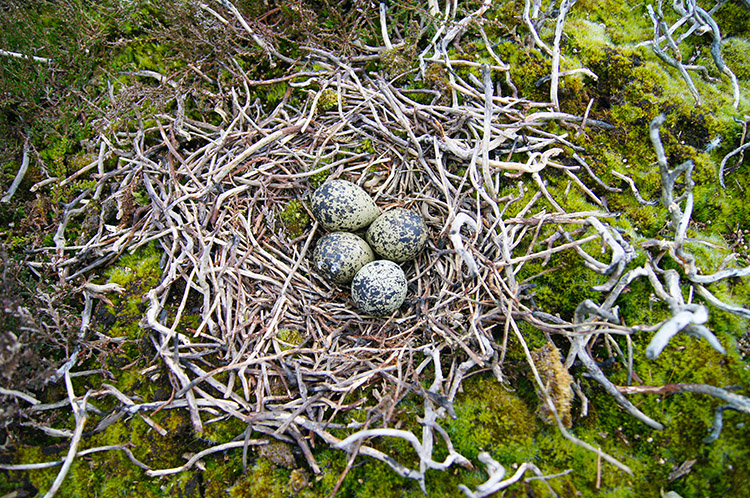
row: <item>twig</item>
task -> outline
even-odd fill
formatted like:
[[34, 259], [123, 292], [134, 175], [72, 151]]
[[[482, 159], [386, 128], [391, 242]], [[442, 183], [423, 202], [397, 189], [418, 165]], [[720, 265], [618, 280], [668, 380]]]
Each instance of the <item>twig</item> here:
[[560, 112], [560, 106], [558, 96], [560, 55], [560, 45], [565, 18], [568, 11], [577, 0], [562, 0], [560, 4], [559, 10], [556, 22], [555, 33], [553, 44], [551, 76], [550, 95], [550, 99], [555, 111]]
[[531, 0], [525, 0], [524, 5], [523, 17], [526, 24], [532, 36], [535, 43], [549, 55], [553, 57], [553, 51], [542, 41], [537, 32], [535, 25], [532, 23], [530, 14]]
[[[268, 42], [255, 32], [248, 24], [237, 8], [228, 0], [219, 0], [221, 4], [231, 12], [251, 37], [264, 51], [270, 55], [289, 64], [295, 64], [294, 60], [287, 57], [280, 53]], [[274, 63], [273, 59], [271, 59], [272, 66]]]
[[246, 440], [244, 439], [240, 441], [234, 441], [214, 446], [195, 454], [182, 466], [168, 469], [154, 470], [147, 470], [146, 473], [150, 476], [161, 476], [175, 474], [189, 469], [206, 456], [218, 452], [225, 451], [230, 449], [243, 447], [248, 444], [255, 445], [260, 445], [267, 444], [267, 440], [263, 439], [251, 440]]
[[[665, 21], [661, 20], [661, 14], [658, 18], [652, 7], [649, 3], [647, 10], [654, 24], [654, 41], [651, 43], [652, 49], [659, 58], [667, 64], [677, 69], [685, 81], [698, 106], [702, 106], [702, 100], [694, 84], [685, 67], [681, 61], [682, 57], [677, 46], [670, 33]], [[678, 59], [673, 58], [666, 54], [660, 47], [657, 40], [659, 39], [660, 33], [663, 33], [670, 47], [676, 52]]]
[[477, 232], [477, 224], [470, 216], [465, 213], [458, 213], [455, 217], [451, 225], [449, 232], [449, 238], [457, 254], [462, 258], [466, 265], [469, 273], [469, 276], [473, 278], [477, 276], [478, 272], [477, 265], [471, 253], [465, 249], [460, 232], [461, 227], [464, 225], [468, 226], [473, 232]]
[[75, 429], [70, 444], [68, 452], [63, 462], [62, 466], [51, 487], [44, 496], [44, 498], [52, 498], [58, 491], [68, 473], [77, 453], [77, 449], [82, 437], [84, 426], [88, 417], [86, 409], [87, 400], [90, 393], [88, 391], [81, 401], [76, 400], [69, 371], [68, 369], [64, 375], [68, 397], [75, 417]]
[[16, 390], [4, 388], [0, 387], [0, 395], [13, 396], [23, 400], [33, 405], [37, 405], [41, 403], [41, 402], [31, 395]]
[[653, 394], [663, 394], [668, 395], [681, 392], [691, 392], [701, 394], [706, 394], [720, 399], [728, 403], [716, 409], [713, 425], [709, 435], [704, 438], [704, 443], [710, 443], [718, 439], [723, 425], [723, 411], [727, 409], [731, 409], [745, 413], [750, 415], [750, 398], [735, 394], [725, 389], [709, 385], [684, 383], [686, 384], [667, 384], [659, 387], [653, 386], [619, 386], [618, 390], [624, 394], [646, 393]]
[[28, 169], [29, 163], [29, 155], [30, 143], [28, 139], [24, 142], [22, 162], [12, 183], [6, 194], [0, 200], [3, 203], [8, 203], [11, 199], [23, 180]]
[[[503, 481], [505, 471], [503, 467], [485, 452], [481, 452], [477, 457], [486, 465], [487, 471], [490, 475], [489, 479], [484, 483], [480, 485], [472, 492], [466, 485], [459, 485], [459, 489], [461, 489], [468, 498], [484, 498], [500, 491], [519, 481], [528, 470], [530, 470], [537, 474], [540, 478], [544, 478], [543, 474], [535, 465], [528, 462], [522, 463], [511, 477]], [[551, 496], [558, 496], [552, 491]]]
[[611, 173], [615, 176], [626, 182], [630, 187], [633, 194], [638, 202], [643, 205], [647, 205], [652, 206], [658, 204], [659, 200], [648, 201], [643, 198], [637, 188], [633, 180], [629, 177], [620, 173], [615, 170], [611, 170]]
[[[151, 470], [151, 468], [138, 460], [127, 446], [121, 445], [110, 445], [100, 447], [92, 448], [78, 452], [75, 456], [82, 457], [94, 453], [114, 450], [123, 451], [135, 465], [144, 470]], [[60, 460], [49, 462], [44, 462], [28, 464], [0, 464], [0, 469], [5, 470], [25, 471], [49, 468], [61, 465], [66, 461], [66, 457]]]
[[738, 154], [743, 152], [750, 147], [750, 142], [747, 142], [725, 155], [720, 164], [718, 176], [722, 188], [726, 188], [724, 181], [724, 172], [726, 165], [727, 161], [732, 157]]
[[0, 49], [0, 55], [15, 58], [30, 60], [37, 62], [45, 63], [50, 64], [53, 62], [53, 59], [34, 56], [30, 56], [16, 52], [8, 51]]

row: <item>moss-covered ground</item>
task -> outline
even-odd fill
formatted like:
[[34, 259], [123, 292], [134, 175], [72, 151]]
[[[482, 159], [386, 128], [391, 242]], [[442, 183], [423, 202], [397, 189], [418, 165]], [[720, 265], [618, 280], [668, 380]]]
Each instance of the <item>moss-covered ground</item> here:
[[[2, 325], [26, 340], [26, 349], [4, 367], [0, 385], [33, 393], [44, 403], [65, 398], [64, 386], [41, 382], [71, 351], [83, 305], [71, 285], [24, 267], [28, 249], [50, 245], [64, 204], [95, 183], [88, 174], [63, 186], [52, 182], [32, 192], [31, 186], [48, 177], [66, 178], [93, 160], [91, 141], [98, 133], [126, 130], [137, 120], [174, 106], [173, 88], [131, 73], [145, 69], [179, 77], [189, 116], [219, 125], [224, 102], [206, 90], [205, 77], [227, 86], [241, 86], [237, 66], [250, 79], [272, 78], [281, 73], [248, 37], [229, 32], [189, 1], [7, 1], [0, 4], [0, 48], [53, 59], [50, 64], [0, 55], [0, 190], [7, 191], [20, 164], [25, 142], [29, 141], [31, 166], [12, 202], [0, 204], [0, 243], [4, 265]], [[726, 189], [720, 187], [717, 174], [721, 158], [739, 145], [750, 110], [750, 9], [740, 0], [725, 1], [714, 15], [726, 40], [721, 50], [741, 85], [739, 108], [733, 108], [731, 83], [714, 68], [708, 35], [688, 37], [679, 48], [708, 73], [692, 77], [704, 103], [698, 107], [677, 71], [664, 65], [642, 41], [652, 38], [653, 28], [644, 5], [604, 0], [579, 0], [569, 14], [562, 46], [562, 70], [587, 66], [599, 79], [580, 74], [561, 79], [561, 111], [582, 116], [592, 99], [589, 117], [612, 124], [614, 129], [564, 130], [597, 175], [621, 192], [596, 191], [618, 215], [610, 220], [633, 244], [666, 231], [667, 211], [660, 206], [643, 206], [612, 170], [632, 177], [645, 200], [660, 197], [660, 180], [648, 134], [649, 122], [660, 113], [667, 115], [661, 134], [671, 166], [689, 159], [695, 163], [695, 208], [688, 236], [713, 242], [688, 246], [705, 272], [716, 271], [733, 253], [737, 264], [748, 264], [750, 154], [726, 171]], [[511, 337], [504, 364], [505, 384], [485, 372], [467, 379], [455, 402], [456, 419], [442, 421], [457, 450], [477, 464], [478, 452], [487, 451], [510, 471], [527, 460], [554, 477], [546, 482], [561, 496], [657, 496], [671, 489], [684, 497], [750, 496], [750, 425], [747, 414], [727, 410], [722, 435], [715, 443], [703, 444], [720, 401], [696, 394], [630, 396], [638, 408], [667, 427], [657, 432], [634, 420], [576, 364], [570, 371], [589, 401], [584, 417], [580, 400], [573, 402], [571, 432], [629, 465], [634, 474], [626, 474], [563, 438], [556, 427], [541, 422], [538, 400], [522, 348]], [[245, 467], [239, 449], [213, 454], [189, 471], [158, 478], [150, 477], [117, 449], [76, 458], [58, 497], [250, 497], [329, 496], [347, 465], [347, 455], [320, 443], [314, 453], [323, 473], [313, 476], [298, 449], [289, 447], [293, 462], [250, 448]], [[95, 311], [91, 334], [78, 366], [98, 372], [73, 379], [77, 393], [111, 384], [134, 400], [167, 401], [173, 393], [166, 368], [151, 365], [154, 349], [143, 326], [144, 294], [160, 280], [159, 251], [148, 246], [124, 255], [93, 281], [120, 284], [125, 290]], [[678, 382], [733, 386], [746, 395], [750, 386], [748, 321], [712, 308], [708, 325], [728, 351], [724, 356], [692, 337], [677, 336], [656, 361], [644, 357], [650, 334], [633, 336], [634, 372], [642, 384], [655, 386]], [[80, 449], [123, 444], [144, 464], [156, 469], [182, 466], [186, 456], [242, 435], [245, 426], [235, 420], [216, 420], [196, 435], [185, 411], [165, 410], [148, 415], [167, 433], [164, 437], [137, 415], [126, 414], [101, 432], [90, 421]], [[299, 44], [310, 39], [346, 55], [354, 38], [373, 45], [380, 44], [377, 10], [367, 9], [367, 18], [354, 13], [360, 2], [234, 2], [250, 20], [268, 15], [277, 20], [277, 47], [294, 58]], [[550, 58], [530, 45], [521, 0], [495, 3], [485, 24], [497, 55], [511, 66], [510, 75], [519, 95], [535, 101], [548, 101]], [[570, 318], [580, 300], [598, 296], [591, 288], [607, 279], [584, 269], [573, 253], [559, 253], [546, 264], [562, 269], [533, 279], [534, 302], [544, 311]], [[0, 449], [0, 463], [35, 463], [64, 458], [69, 442], [23, 424], [8, 409], [0, 414], [5, 441]], [[423, 496], [417, 483], [400, 478], [384, 464], [360, 457], [349, 471], [336, 496]], [[668, 317], [668, 308], [653, 299], [648, 283], [635, 280], [617, 303], [629, 324], [654, 323]], [[0, 496], [31, 496], [48, 490], [59, 468], [25, 471], [0, 471]], [[460, 497], [459, 484], [475, 487], [488, 477], [482, 467], [427, 473], [428, 496]], [[563, 175], [547, 176], [550, 193], [572, 211], [595, 208]], [[733, 278], [710, 286], [712, 293], [738, 306], [750, 303], [750, 282]], [[300, 235], [310, 220], [299, 200], [291, 200], [278, 212], [292, 239]], [[391, 2], [391, 22], [404, 30], [427, 14], [414, 2]], [[18, 316], [15, 306], [39, 306], [40, 299], [65, 313], [54, 332], [41, 317]], [[421, 406], [417, 398], [407, 397], [397, 408], [393, 419], [402, 427], [418, 431]], [[471, 29], [454, 49], [466, 58], [492, 62], [480, 38]], [[371, 444], [411, 467], [418, 460], [403, 440], [378, 439]], [[626, 384], [626, 369], [620, 360], [608, 361], [607, 349], [598, 344], [593, 354], [614, 384]], [[504, 496], [548, 496], [548, 486], [539, 479], [514, 484]], [[270, 109], [284, 96], [285, 86], [251, 90]], [[541, 348], [548, 340], [540, 331], [521, 324], [530, 349]], [[198, 325], [197, 303], [189, 303], [182, 324], [186, 331]], [[73, 416], [50, 415], [47, 424], [73, 429]], [[110, 396], [93, 400], [104, 414], [116, 405]], [[86, 230], [83, 216], [69, 226], [72, 239]], [[519, 278], [539, 274], [541, 263], [528, 263]], [[411, 59], [394, 55], [382, 62], [409, 66]], [[510, 177], [500, 190], [515, 194], [516, 180]], [[406, 37], [406, 51], [427, 40], [421, 39]], [[540, 35], [550, 41], [553, 22]], [[393, 71], [373, 61], [372, 70]], [[182, 293], [167, 310], [174, 314]], [[564, 353], [568, 346], [563, 339], [556, 344]], [[448, 452], [438, 444], [438, 459]]]

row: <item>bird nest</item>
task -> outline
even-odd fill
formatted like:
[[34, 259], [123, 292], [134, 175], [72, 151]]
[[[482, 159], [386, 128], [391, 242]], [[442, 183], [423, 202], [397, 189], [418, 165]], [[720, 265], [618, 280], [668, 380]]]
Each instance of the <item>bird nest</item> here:
[[[589, 353], [595, 338], [659, 329], [650, 354], [658, 356], [671, 336], [687, 327], [722, 348], [701, 322], [705, 307], [684, 302], [677, 272], [659, 269], [657, 260], [626, 272], [637, 251], [607, 221], [611, 216], [594, 190], [616, 190], [597, 177], [578, 153], [582, 150], [556, 131], [562, 122], [572, 133], [608, 124], [551, 110], [549, 105], [499, 93], [510, 69], [499, 58], [487, 65], [449, 57], [444, 48], [459, 31], [448, 30], [433, 41], [434, 54], [420, 57], [420, 75], [433, 75], [419, 90], [401, 84], [410, 74], [369, 73], [367, 63], [377, 54], [345, 59], [311, 46], [282, 79], [246, 82], [226, 93], [232, 110], [220, 127], [186, 118], [180, 98], [175, 113], [157, 115], [133, 132], [102, 134], [98, 158], [89, 167], [98, 168], [97, 183], [69, 204], [54, 241], [60, 275], [71, 282], [142, 246], [155, 245], [161, 253], [161, 280], [144, 298], [147, 308], [142, 323], [173, 382], [174, 394], [168, 401], [134, 401], [112, 387], [110, 393], [122, 401], [122, 409], [161, 429], [146, 413], [155, 409], [187, 409], [196, 432], [215, 420], [232, 417], [249, 424], [246, 435], [199, 453], [179, 468], [146, 471], [153, 476], [186, 470], [208, 453], [263, 443], [248, 437], [255, 431], [297, 444], [313, 472], [320, 472], [309, 443], [312, 434], [334, 447], [387, 462], [397, 473], [424, 483], [426, 470], [473, 464], [455, 450], [439, 419], [455, 415], [452, 404], [467, 374], [489, 369], [501, 382], [507, 342], [516, 340], [523, 348], [549, 419], [567, 436], [623, 470], [628, 467], [568, 433], [570, 378], [558, 390], [538, 367], [540, 354], [552, 357], [561, 373], [579, 358], [590, 374], [632, 414], [656, 429], [662, 425], [636, 409], [605, 376]], [[361, 315], [351, 300], [349, 289], [326, 282], [311, 263], [312, 250], [324, 231], [312, 218], [305, 201], [325, 177], [347, 179], [363, 187], [381, 208], [404, 207], [422, 214], [431, 234], [425, 249], [415, 260], [402, 264], [409, 282], [406, 303], [389, 317]], [[552, 268], [544, 268], [520, 281], [519, 272], [530, 262], [544, 263], [559, 251], [575, 252], [590, 271], [601, 275], [601, 302], [583, 301], [573, 317], [564, 318], [536, 309], [527, 282]], [[628, 325], [618, 316], [616, 302], [624, 288], [638, 277], [646, 277], [673, 312], [675, 319], [655, 326]], [[692, 205], [688, 166], [670, 170], [665, 158], [660, 163], [672, 210], [675, 239], [644, 244], [685, 263], [682, 241]], [[397, 403], [410, 394], [424, 401], [422, 436], [387, 426]], [[567, 212], [547, 189], [544, 174], [562, 176], [600, 211]], [[66, 239], [66, 224], [93, 203], [117, 208], [117, 223], [102, 209], [87, 239], [75, 244]], [[556, 351], [531, 353], [519, 328], [518, 320], [571, 344], [565, 366]], [[369, 437], [406, 438], [419, 456], [419, 466], [411, 469], [366, 443]], [[88, 334], [93, 303], [106, 293], [121, 290], [116, 284], [84, 285], [86, 306], [81, 331]], [[280, 104], [269, 110], [249, 96], [270, 84], [288, 86]], [[689, 283], [718, 305], [689, 261], [684, 266]], [[339, 415], [356, 408], [368, 414], [367, 419], [342, 425]], [[448, 449], [446, 460], [433, 460], [433, 439], [441, 440]], [[671, 197], [678, 175], [686, 174], [683, 198]], [[489, 471], [497, 478], [497, 463], [483, 454]], [[660, 146], [658, 122], [652, 124], [652, 141]], [[346, 429], [350, 435], [342, 440], [330, 429]], [[298, 227], [289, 227], [289, 214], [293, 209]], [[385, 428], [369, 428], [379, 416]], [[463, 27], [481, 15], [480, 11], [467, 17]], [[198, 322], [184, 319], [199, 312]], [[639, 198], [633, 181], [624, 177]], [[621, 357], [632, 363], [632, 352]]]

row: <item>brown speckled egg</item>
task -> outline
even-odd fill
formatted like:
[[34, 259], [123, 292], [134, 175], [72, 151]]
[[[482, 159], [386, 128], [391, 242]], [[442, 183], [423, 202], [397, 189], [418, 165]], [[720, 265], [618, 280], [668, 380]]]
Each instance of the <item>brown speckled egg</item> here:
[[365, 228], [379, 216], [380, 210], [370, 196], [362, 188], [351, 182], [345, 180], [335, 179], [324, 183], [311, 195], [311, 208], [316, 219], [327, 229], [333, 231], [355, 231]]
[[313, 256], [315, 268], [328, 280], [337, 283], [349, 283], [358, 271], [366, 264], [374, 260], [374, 255], [368, 244], [361, 238], [356, 235], [345, 232], [333, 232], [322, 237], [317, 244]]
[[355, 276], [351, 285], [352, 298], [359, 309], [368, 314], [383, 316], [391, 314], [403, 304], [407, 291], [407, 281], [404, 273], [400, 266], [389, 260], [378, 260], [367, 264], [360, 269]]
[[397, 262], [403, 262], [414, 258], [424, 247], [428, 238], [427, 226], [421, 216], [414, 212], [403, 208], [395, 208], [378, 217], [370, 226], [366, 234], [366, 238], [371, 247], [377, 254], [386, 259]]

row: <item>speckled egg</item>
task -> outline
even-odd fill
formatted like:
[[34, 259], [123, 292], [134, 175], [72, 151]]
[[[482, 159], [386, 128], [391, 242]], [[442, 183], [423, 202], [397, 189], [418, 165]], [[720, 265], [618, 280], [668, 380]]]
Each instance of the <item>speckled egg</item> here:
[[319, 239], [313, 254], [313, 262], [318, 272], [330, 281], [337, 283], [348, 283], [363, 266], [375, 259], [373, 252], [365, 240], [353, 234], [345, 232], [332, 232]]
[[351, 182], [345, 180], [335, 179], [324, 183], [311, 195], [311, 208], [316, 219], [327, 229], [333, 231], [355, 231], [366, 227], [374, 221], [380, 214], [380, 210], [370, 196], [362, 188]]
[[404, 302], [407, 291], [407, 281], [404, 273], [400, 266], [389, 260], [377, 260], [363, 266], [355, 276], [351, 285], [352, 298], [359, 309], [367, 314], [378, 315], [389, 315], [400, 307]]
[[366, 238], [371, 247], [377, 254], [386, 259], [397, 262], [403, 262], [414, 258], [424, 247], [428, 238], [427, 226], [421, 216], [414, 212], [403, 208], [395, 208], [379, 216], [370, 226], [366, 234]]

